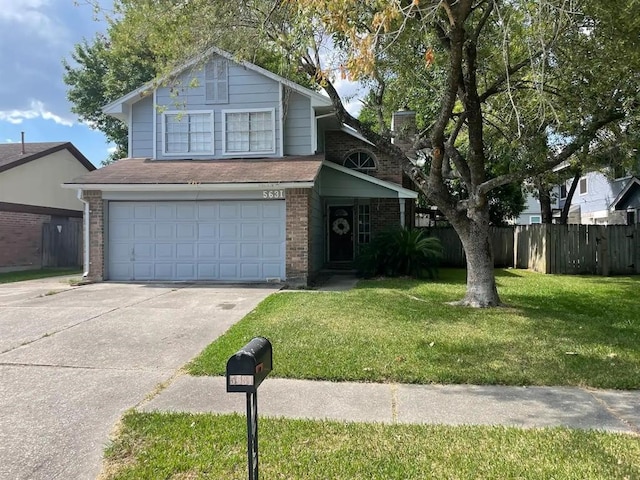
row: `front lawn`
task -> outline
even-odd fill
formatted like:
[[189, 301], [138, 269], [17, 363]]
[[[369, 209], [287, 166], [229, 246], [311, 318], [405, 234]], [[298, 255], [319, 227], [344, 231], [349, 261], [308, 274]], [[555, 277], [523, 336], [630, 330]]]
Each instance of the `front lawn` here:
[[254, 336], [263, 335], [272, 341], [274, 352], [274, 376], [342, 381], [532, 385], [565, 385], [623, 389], [640, 389], [640, 277], [600, 277], [545, 275], [519, 270], [498, 270], [497, 283], [505, 308], [480, 310], [450, 306], [446, 302], [461, 299], [465, 289], [465, 272], [461, 270], [442, 270], [437, 281], [393, 280], [362, 281], [357, 288], [347, 292], [285, 292], [271, 296], [209, 347], [188, 366], [190, 373], [198, 375], [224, 375], [226, 359]]
[[25, 270], [21, 271], [0, 273], [0, 283], [9, 283], [43, 278], [67, 275], [81, 275], [82, 271], [77, 268], [44, 268], [46, 269], [32, 270]]
[[[330, 479], [334, 480], [445, 479], [620, 479], [640, 478], [640, 443], [635, 436], [563, 429], [526, 430], [501, 427], [361, 424], [263, 418], [259, 425], [260, 477], [266, 479]], [[124, 417], [119, 436], [108, 449], [101, 480], [152, 479], [246, 479], [246, 420], [237, 414], [220, 416], [183, 414], [129, 413]]]

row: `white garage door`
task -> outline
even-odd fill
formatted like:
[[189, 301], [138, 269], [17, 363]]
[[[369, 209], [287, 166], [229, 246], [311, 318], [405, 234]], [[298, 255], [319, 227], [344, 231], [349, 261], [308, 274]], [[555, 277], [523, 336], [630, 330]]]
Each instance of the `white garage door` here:
[[114, 280], [197, 280], [256, 281], [285, 278], [285, 201], [179, 201], [175, 202], [110, 202], [108, 221], [108, 278]]

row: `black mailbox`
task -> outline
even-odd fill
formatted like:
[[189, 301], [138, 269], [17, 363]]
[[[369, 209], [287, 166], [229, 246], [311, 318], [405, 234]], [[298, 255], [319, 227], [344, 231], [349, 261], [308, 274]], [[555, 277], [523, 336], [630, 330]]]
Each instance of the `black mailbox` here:
[[226, 367], [227, 392], [242, 392], [255, 393], [258, 387], [266, 377], [272, 371], [272, 347], [270, 341], [262, 336], [254, 338], [240, 350], [228, 359]]

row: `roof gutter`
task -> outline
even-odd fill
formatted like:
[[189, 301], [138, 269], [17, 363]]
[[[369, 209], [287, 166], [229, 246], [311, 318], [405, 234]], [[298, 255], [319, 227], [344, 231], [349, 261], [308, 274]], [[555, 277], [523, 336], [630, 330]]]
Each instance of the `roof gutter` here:
[[133, 191], [148, 192], [185, 191], [236, 191], [240, 190], [249, 191], [254, 191], [275, 189], [298, 188], [313, 188], [315, 182], [310, 181], [306, 182], [292, 182], [248, 183], [189, 184], [86, 184], [62, 184], [63, 188], [72, 189], [109, 191], [125, 191], [129, 192]]
[[83, 199], [82, 193], [82, 189], [77, 189], [77, 197], [84, 205], [83, 219], [84, 227], [84, 238], [83, 261], [84, 265], [83, 268], [84, 272], [82, 277], [85, 278], [89, 275], [89, 250], [90, 246], [89, 237], [89, 217], [90, 211], [89, 206], [89, 202]]

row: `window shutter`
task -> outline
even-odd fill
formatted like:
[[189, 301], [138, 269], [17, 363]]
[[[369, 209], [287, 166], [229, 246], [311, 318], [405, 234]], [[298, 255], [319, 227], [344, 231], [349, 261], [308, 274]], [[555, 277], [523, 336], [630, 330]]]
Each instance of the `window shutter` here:
[[228, 103], [228, 62], [224, 59], [218, 59], [208, 62], [205, 68], [205, 99], [207, 103]]

